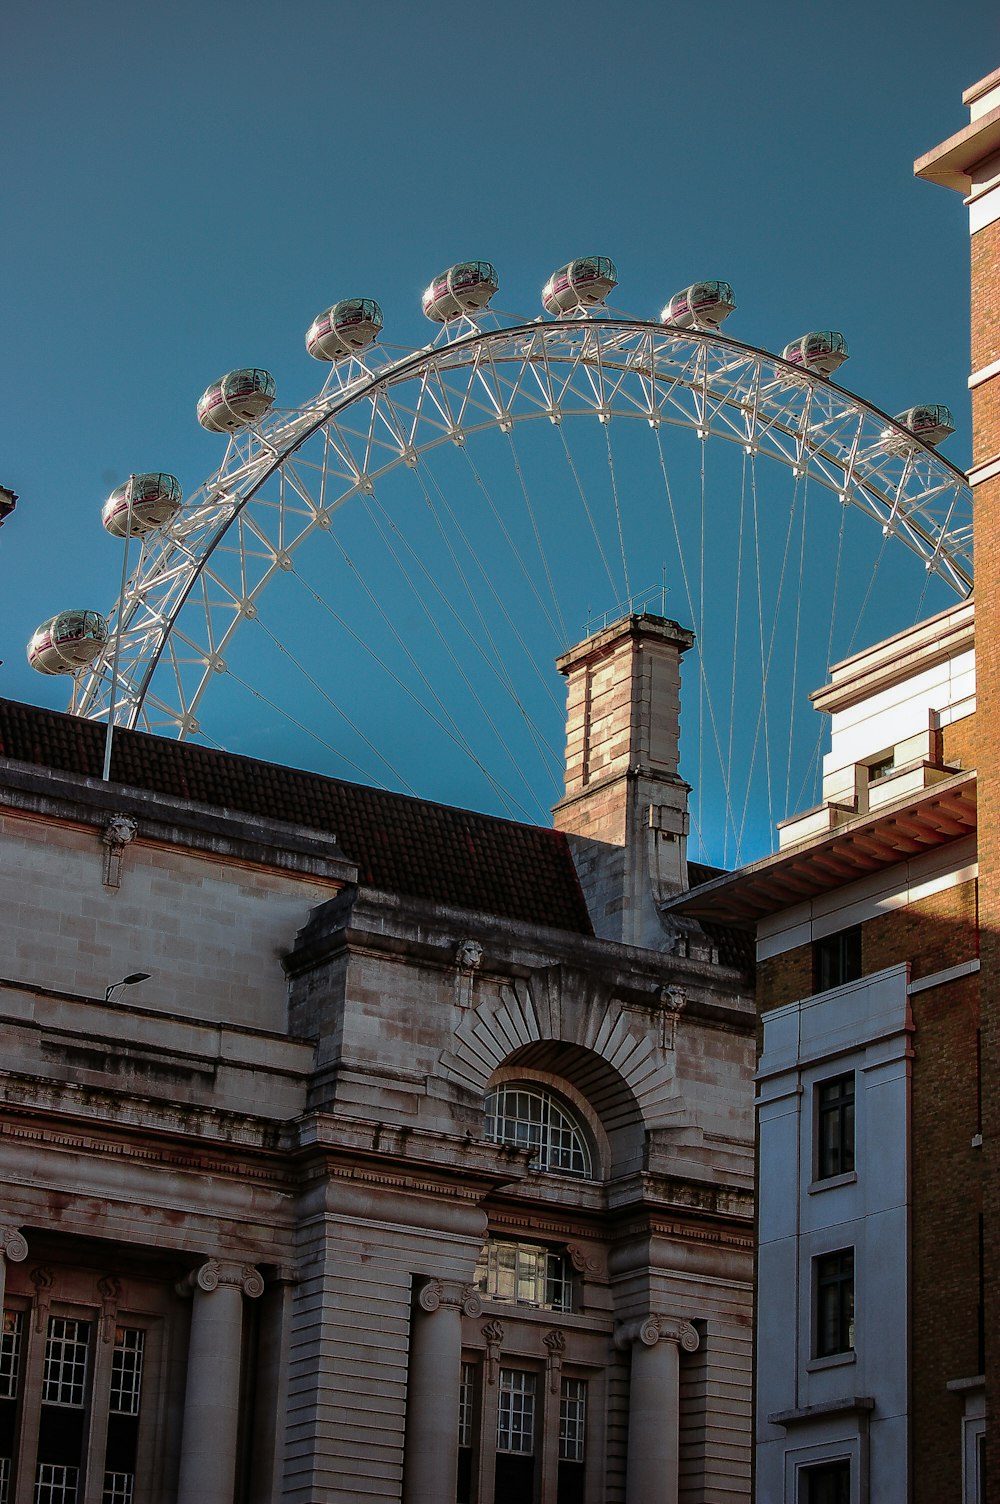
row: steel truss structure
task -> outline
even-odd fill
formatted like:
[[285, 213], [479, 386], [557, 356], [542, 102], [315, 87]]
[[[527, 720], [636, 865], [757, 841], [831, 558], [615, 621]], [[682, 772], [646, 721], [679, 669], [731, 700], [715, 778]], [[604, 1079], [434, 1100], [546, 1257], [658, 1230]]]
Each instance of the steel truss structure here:
[[[83, 716], [191, 736], [199, 732], [198, 710], [240, 624], [257, 616], [259, 599], [277, 572], [291, 570], [294, 550], [355, 496], [372, 493], [383, 476], [398, 466], [419, 467], [422, 456], [440, 445], [464, 445], [475, 433], [540, 420], [558, 425], [566, 417], [591, 416], [603, 424], [630, 418], [657, 428], [675, 424], [777, 461], [873, 518], [887, 536], [896, 536], [961, 597], [972, 589], [972, 503], [964, 474], [871, 405], [774, 355], [713, 332], [685, 331], [608, 314], [483, 329], [463, 320], [446, 327], [433, 346], [398, 357], [377, 347], [334, 368], [320, 395], [293, 411], [277, 410], [259, 425], [231, 439], [223, 463], [168, 526], [142, 540], [139, 562], [111, 614], [112, 639], [102, 657], [76, 679], [70, 710]], [[117, 673], [112, 672], [115, 638], [119, 649]]]

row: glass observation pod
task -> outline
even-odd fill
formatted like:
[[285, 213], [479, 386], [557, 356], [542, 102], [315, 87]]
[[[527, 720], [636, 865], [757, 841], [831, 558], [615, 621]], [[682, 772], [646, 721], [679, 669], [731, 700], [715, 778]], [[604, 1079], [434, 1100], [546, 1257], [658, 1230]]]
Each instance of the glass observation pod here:
[[167, 473], [132, 474], [128, 482], [115, 488], [109, 496], [102, 509], [102, 519], [105, 529], [115, 537], [123, 538], [128, 527], [129, 507], [129, 491], [131, 487], [131, 537], [142, 536], [169, 523], [176, 515], [182, 505], [182, 490], [177, 477]]
[[108, 640], [109, 630], [106, 620], [97, 612], [86, 610], [66, 610], [49, 619], [37, 628], [27, 647], [27, 656], [31, 667], [43, 674], [72, 674], [92, 663]]
[[384, 325], [381, 307], [375, 300], [367, 298], [348, 298], [337, 302], [314, 319], [305, 337], [307, 351], [314, 359], [334, 362], [348, 355], [357, 353], [372, 345]]
[[736, 304], [731, 285], [723, 281], [716, 280], [699, 282], [674, 295], [663, 309], [660, 316], [660, 323], [683, 329], [692, 328], [717, 329], [735, 308]]
[[849, 354], [846, 340], [842, 334], [832, 331], [813, 331], [788, 344], [783, 351], [783, 359], [812, 373], [828, 377], [847, 359]]
[[597, 256], [577, 259], [554, 272], [542, 290], [541, 301], [546, 312], [554, 316], [601, 304], [618, 284], [617, 270], [611, 258]]
[[426, 318], [443, 324], [464, 313], [473, 313], [486, 307], [499, 288], [498, 274], [491, 263], [484, 261], [471, 261], [455, 265], [434, 279], [422, 295], [422, 308]]
[[[945, 405], [917, 405], [895, 416], [895, 423], [910, 431], [914, 438], [927, 445], [936, 446], [955, 431], [951, 410]], [[882, 431], [882, 445], [888, 453], [909, 453], [917, 446], [906, 436], [891, 428]]]
[[205, 429], [214, 432], [234, 432], [262, 418], [273, 406], [276, 390], [274, 378], [269, 372], [261, 368], [245, 368], [230, 372], [209, 386], [199, 400], [197, 407], [198, 420]]

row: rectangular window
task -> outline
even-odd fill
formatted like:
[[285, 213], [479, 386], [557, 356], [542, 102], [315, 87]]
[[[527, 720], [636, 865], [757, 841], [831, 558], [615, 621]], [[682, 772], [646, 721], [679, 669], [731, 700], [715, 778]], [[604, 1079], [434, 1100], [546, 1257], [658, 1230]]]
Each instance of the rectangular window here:
[[472, 1362], [463, 1362], [461, 1366], [459, 1401], [459, 1433], [458, 1482], [455, 1504], [470, 1504], [473, 1497], [474, 1420], [476, 1367]]
[[563, 1377], [560, 1388], [560, 1407], [557, 1494], [556, 1504], [583, 1504], [587, 1386], [584, 1380]]
[[813, 947], [814, 979], [814, 991], [818, 993], [858, 979], [862, 975], [861, 960], [861, 927], [858, 925], [815, 941]]
[[78, 1408], [84, 1405], [90, 1336], [90, 1323], [69, 1318], [52, 1317], [49, 1321], [43, 1373], [42, 1392], [42, 1405], [54, 1405]]
[[33, 1504], [76, 1504], [78, 1491], [79, 1475], [79, 1467], [60, 1464], [39, 1463], [36, 1476]]
[[572, 1310], [572, 1277], [567, 1258], [537, 1245], [502, 1242], [491, 1239], [482, 1250], [475, 1274], [476, 1287], [490, 1299], [563, 1311]]
[[501, 1368], [499, 1379], [497, 1432], [497, 1451], [494, 1476], [494, 1504], [527, 1504], [534, 1496], [535, 1452], [535, 1413], [536, 1377], [534, 1373]]
[[9, 1504], [17, 1424], [17, 1406], [21, 1365], [23, 1312], [9, 1309], [3, 1311], [2, 1331], [0, 1331], [0, 1504]]
[[816, 1087], [816, 1179], [822, 1180], [853, 1171], [855, 1167], [855, 1076], [853, 1072], [819, 1083]]
[[823, 1463], [800, 1469], [799, 1504], [850, 1504], [850, 1463], [847, 1458], [831, 1462]]
[[134, 1484], [134, 1474], [130, 1472], [117, 1472], [105, 1471], [102, 1499], [102, 1504], [133, 1504]]
[[815, 1326], [814, 1357], [821, 1358], [854, 1350], [855, 1325], [854, 1318], [854, 1248], [849, 1248], [823, 1255], [814, 1260]]
[[531, 1372], [501, 1368], [499, 1394], [497, 1446], [499, 1451], [530, 1455], [534, 1450], [534, 1427], [536, 1376]]

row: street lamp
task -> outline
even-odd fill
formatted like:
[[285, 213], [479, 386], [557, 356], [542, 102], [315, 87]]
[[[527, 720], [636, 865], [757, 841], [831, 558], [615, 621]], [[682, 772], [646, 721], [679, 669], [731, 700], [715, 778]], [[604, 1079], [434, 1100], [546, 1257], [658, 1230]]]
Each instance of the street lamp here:
[[128, 975], [106, 989], [105, 1002], [117, 1002], [120, 998], [125, 987], [134, 985], [149, 979], [150, 974], [139, 972]]

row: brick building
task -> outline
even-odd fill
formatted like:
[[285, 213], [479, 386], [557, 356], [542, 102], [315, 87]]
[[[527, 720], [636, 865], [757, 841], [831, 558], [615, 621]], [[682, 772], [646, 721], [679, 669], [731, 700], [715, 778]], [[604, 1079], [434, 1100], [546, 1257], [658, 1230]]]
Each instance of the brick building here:
[[345, 1504], [349, 1500], [495, 1504], [651, 1504], [749, 1498], [753, 1009], [739, 936], [661, 918], [647, 891], [652, 870], [658, 900], [687, 883], [685, 788], [677, 776], [677, 662], [690, 636], [660, 618], [631, 618], [569, 655], [568, 834], [497, 820], [132, 732], [116, 734], [110, 782], [101, 781], [103, 728], [44, 710], [0, 702], [2, 1092], [0, 1504]]
[[977, 605], [959, 606], [837, 666], [814, 701], [832, 719], [821, 806], [784, 823], [776, 856], [672, 899], [675, 912], [756, 931], [758, 962], [758, 1227], [756, 1368], [756, 1497], [768, 1504], [981, 1503], [1000, 1472], [996, 1427], [988, 1424], [988, 1397], [996, 1393], [1000, 1312], [998, 1213], [1000, 886], [1000, 568], [994, 543], [1000, 518], [1000, 70], [967, 91], [971, 125], [915, 163], [917, 174], [965, 194], [972, 237], [972, 394]]

